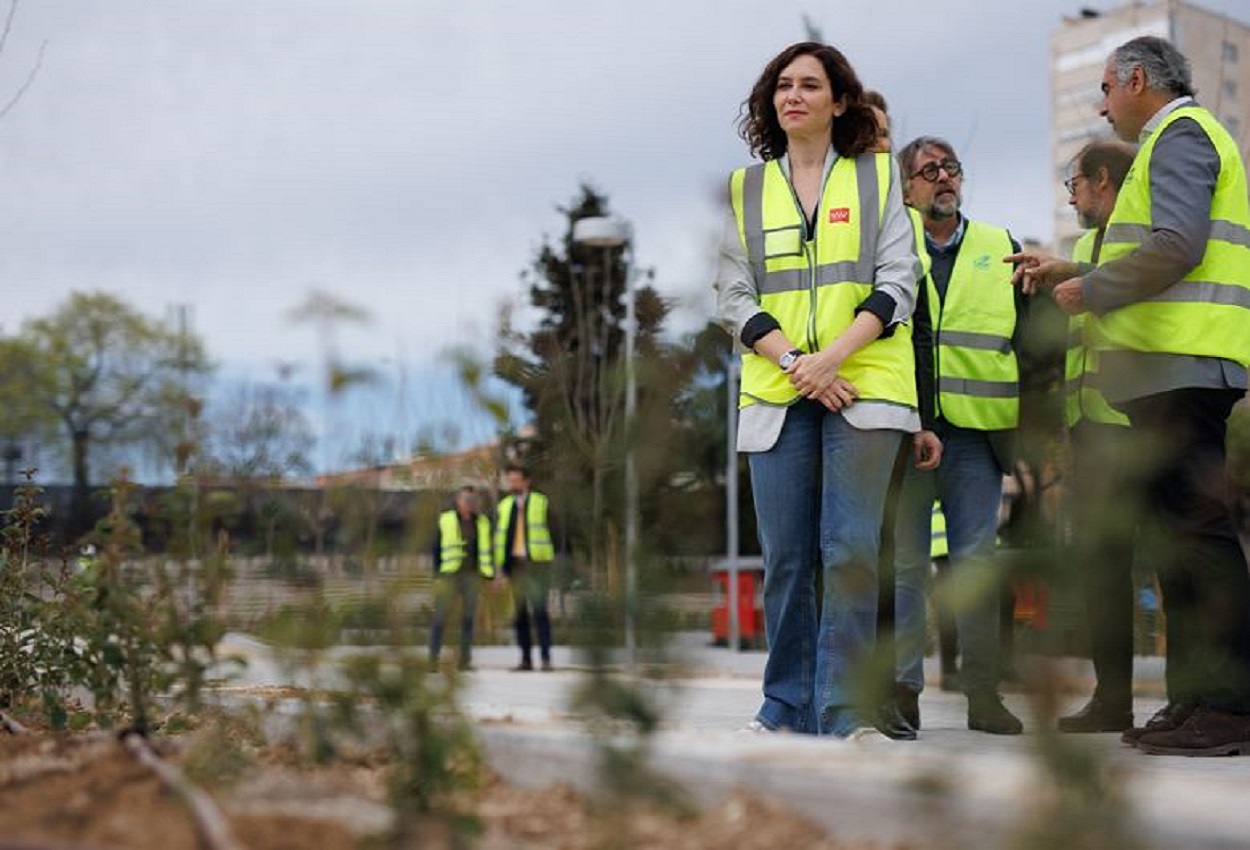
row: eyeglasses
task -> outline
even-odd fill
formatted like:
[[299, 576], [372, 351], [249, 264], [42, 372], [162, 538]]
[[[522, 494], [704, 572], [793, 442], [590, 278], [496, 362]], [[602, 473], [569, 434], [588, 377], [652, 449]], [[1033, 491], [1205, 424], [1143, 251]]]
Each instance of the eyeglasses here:
[[1064, 181], [1064, 185], [1070, 195], [1074, 195], [1076, 190], [1077, 181], [1080, 179], [1086, 179], [1085, 175], [1078, 173]]
[[958, 160], [952, 159], [930, 162], [910, 175], [909, 180], [919, 176], [924, 178], [928, 182], [936, 182], [939, 175], [939, 169], [944, 170], [950, 178], [959, 177], [962, 172], [962, 165]]

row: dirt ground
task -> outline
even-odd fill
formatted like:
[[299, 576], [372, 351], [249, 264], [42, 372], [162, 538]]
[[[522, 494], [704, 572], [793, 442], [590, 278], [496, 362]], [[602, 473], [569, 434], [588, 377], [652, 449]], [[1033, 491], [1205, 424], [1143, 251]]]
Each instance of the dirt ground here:
[[[441, 848], [592, 850], [623, 848], [694, 850], [766, 850], [795, 847], [816, 850], [886, 850], [882, 845], [842, 844], [792, 812], [768, 800], [735, 794], [703, 812], [685, 815], [653, 805], [596, 804], [565, 784], [541, 789], [520, 789], [488, 777], [481, 788], [459, 792], [448, 807], [468, 817], [420, 821], [402, 846]], [[0, 850], [104, 850], [197, 850], [201, 847], [187, 806], [107, 733], [34, 733], [25, 735], [0, 734]], [[261, 752], [235, 777], [208, 789], [227, 817], [238, 844], [251, 850], [382, 848], [393, 821], [385, 800], [385, 767], [380, 765], [293, 766], [281, 752]], [[185, 763], [193, 748], [186, 740], [156, 744], [170, 763]]]

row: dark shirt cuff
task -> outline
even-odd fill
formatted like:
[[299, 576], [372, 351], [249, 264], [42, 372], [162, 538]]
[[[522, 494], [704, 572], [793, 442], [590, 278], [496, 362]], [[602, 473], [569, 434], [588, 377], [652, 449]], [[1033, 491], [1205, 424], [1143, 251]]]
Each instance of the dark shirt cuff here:
[[896, 299], [882, 291], [873, 291], [855, 310], [856, 315], [864, 311], [870, 312], [882, 322], [883, 329], [878, 338], [889, 338], [894, 334], [895, 326], [894, 317], [897, 306]]
[[753, 349], [756, 342], [772, 331], [780, 329], [780, 323], [770, 314], [761, 310], [745, 322], [740, 334], [740, 339], [744, 347]]

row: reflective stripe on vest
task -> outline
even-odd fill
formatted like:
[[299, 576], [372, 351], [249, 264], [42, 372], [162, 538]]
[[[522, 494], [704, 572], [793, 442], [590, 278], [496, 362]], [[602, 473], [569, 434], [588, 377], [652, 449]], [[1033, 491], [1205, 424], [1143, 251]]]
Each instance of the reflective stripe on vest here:
[[[1072, 427], [1083, 418], [1094, 422], [1117, 425], [1128, 425], [1127, 417], [1110, 406], [1103, 395], [1096, 387], [1095, 376], [1098, 370], [1098, 353], [1096, 345], [1099, 321], [1090, 312], [1068, 317], [1068, 342], [1065, 360], [1065, 404], [1067, 426]], [[1093, 250], [1096, 240], [1096, 230], [1088, 230], [1074, 244], [1072, 259], [1078, 263], [1094, 263]]]
[[[548, 499], [543, 493], [530, 492], [526, 498], [525, 541], [528, 559], [536, 564], [554, 561], [555, 552], [548, 521]], [[500, 501], [497, 512], [495, 531], [495, 563], [504, 565], [513, 530], [508, 527], [514, 508], [515, 496], [509, 495]]]
[[[460, 520], [456, 510], [447, 510], [439, 517], [440, 543], [440, 557], [439, 572], [443, 574], [452, 574], [458, 572], [464, 562], [467, 546], [461, 534]], [[491, 532], [489, 520], [484, 516], [479, 515], [476, 520], [478, 543], [478, 569], [485, 578], [493, 578], [494, 572], [491, 557]]]
[[935, 502], [932, 508], [931, 519], [931, 559], [948, 556], [949, 552], [945, 516], [939, 503]]
[[[856, 309], [871, 292], [875, 275], [876, 249], [890, 178], [890, 156], [866, 154], [855, 158], [838, 158], [827, 176], [818, 210], [815, 234], [807, 234], [807, 223], [781, 166], [776, 160], [736, 171], [730, 178], [731, 201], [760, 300], [760, 308], [776, 318], [786, 336], [803, 352], [815, 352], [832, 343], [853, 321]], [[876, 339], [847, 358], [838, 372], [856, 386], [861, 400], [886, 401], [915, 409], [916, 401], [910, 326], [903, 324], [889, 337]], [[800, 398], [784, 373], [767, 358], [748, 352], [743, 355], [740, 406], [762, 403], [787, 406]]]
[[981, 430], [1003, 430], [1017, 426], [1019, 385], [1017, 359], [1011, 344], [1017, 318], [1010, 267], [1001, 260], [1014, 250], [1007, 230], [969, 220], [951, 274], [944, 301], [940, 299], [931, 276], [927, 278], [929, 309], [935, 336], [935, 368], [938, 394], [937, 411], [945, 420], [957, 426]]
[[1104, 264], [1133, 252], [1152, 231], [1150, 173], [1151, 156], [1160, 134], [1175, 120], [1193, 119], [1209, 138], [1221, 161], [1211, 205], [1211, 231], [1200, 263], [1181, 280], [1150, 298], [1108, 312], [1100, 318], [1099, 348], [1111, 351], [1131, 351], [1222, 358], [1250, 366], [1250, 206], [1245, 169], [1235, 141], [1205, 108], [1189, 104], [1171, 112], [1141, 146], [1121, 188], [1104, 237], [1101, 260]]

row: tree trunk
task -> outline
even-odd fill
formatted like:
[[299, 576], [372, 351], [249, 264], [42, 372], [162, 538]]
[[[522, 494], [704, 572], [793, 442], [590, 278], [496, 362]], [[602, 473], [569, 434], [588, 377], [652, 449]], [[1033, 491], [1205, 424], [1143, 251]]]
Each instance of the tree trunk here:
[[590, 547], [591, 553], [591, 586], [594, 591], [601, 591], [604, 586], [604, 564], [603, 555], [604, 549], [603, 506], [603, 465], [597, 445], [592, 470], [592, 511]]
[[74, 428], [71, 435], [74, 484], [71, 506], [71, 531], [76, 536], [86, 533], [92, 528], [94, 521], [90, 500], [90, 484], [88, 455], [90, 443], [90, 431], [86, 428]]

